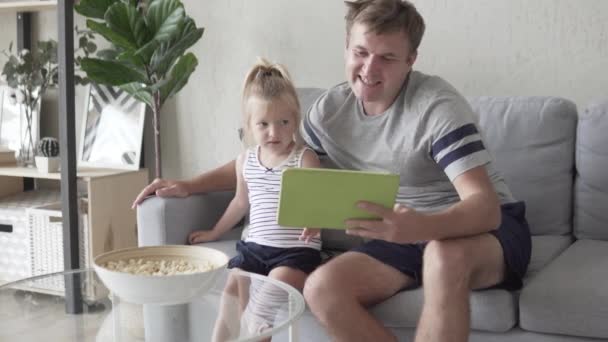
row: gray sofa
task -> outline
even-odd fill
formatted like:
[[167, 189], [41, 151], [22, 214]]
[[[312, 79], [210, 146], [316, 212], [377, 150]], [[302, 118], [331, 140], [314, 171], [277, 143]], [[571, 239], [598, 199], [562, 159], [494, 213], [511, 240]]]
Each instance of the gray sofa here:
[[[551, 342], [608, 340], [608, 102], [595, 103], [580, 112], [570, 100], [553, 97], [479, 97], [468, 99], [478, 115], [487, 147], [495, 156], [497, 168], [502, 172], [515, 196], [527, 203], [527, 215], [533, 235], [532, 259], [523, 290], [516, 292], [497, 289], [473, 292], [470, 299], [472, 330], [470, 341], [542, 341]], [[138, 209], [139, 245], [184, 244], [189, 231], [213, 226], [231, 198], [231, 193], [215, 193], [176, 199], [153, 198], [145, 201]], [[372, 308], [372, 313], [405, 342], [412, 339], [423, 301], [421, 289], [402, 292]], [[309, 311], [300, 319], [300, 341], [324, 341], [329, 339]], [[361, 241], [335, 231], [323, 231], [324, 249], [330, 251], [346, 249]], [[241, 233], [238, 227], [220, 241], [206, 244], [234, 255], [234, 246]], [[299, 89], [303, 108], [307, 108], [323, 90], [317, 89]], [[191, 319], [184, 312], [179, 321]]]

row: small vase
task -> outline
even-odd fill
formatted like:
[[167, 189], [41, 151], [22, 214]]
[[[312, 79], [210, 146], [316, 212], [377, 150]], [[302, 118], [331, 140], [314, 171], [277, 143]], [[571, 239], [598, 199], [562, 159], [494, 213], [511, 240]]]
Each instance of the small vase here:
[[28, 143], [21, 145], [19, 150], [18, 152], [17, 161], [17, 165], [23, 167], [35, 167], [35, 159], [34, 150], [32, 144]]
[[17, 165], [23, 167], [35, 167], [35, 151], [34, 138], [32, 135], [32, 110], [30, 109], [29, 111], [22, 106], [22, 112], [20, 118], [20, 134], [20, 146], [17, 155]]

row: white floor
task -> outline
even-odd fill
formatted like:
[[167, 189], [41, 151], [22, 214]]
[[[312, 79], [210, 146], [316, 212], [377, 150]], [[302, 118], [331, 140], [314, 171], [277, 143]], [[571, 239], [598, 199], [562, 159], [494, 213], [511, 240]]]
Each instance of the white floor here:
[[108, 317], [108, 311], [103, 309], [105, 305], [111, 304], [97, 303], [87, 307], [86, 313], [73, 315], [66, 313], [65, 302], [62, 297], [25, 291], [17, 290], [0, 292], [0, 341], [17, 341], [21, 342], [38, 341], [102, 341], [107, 339], [99, 339], [100, 328], [105, 322]]

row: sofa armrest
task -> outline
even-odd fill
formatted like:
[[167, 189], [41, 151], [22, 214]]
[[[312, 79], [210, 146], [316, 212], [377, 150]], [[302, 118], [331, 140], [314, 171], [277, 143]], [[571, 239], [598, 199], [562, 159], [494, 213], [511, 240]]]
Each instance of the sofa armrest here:
[[[186, 244], [189, 233], [195, 230], [211, 229], [221, 216], [233, 197], [234, 192], [218, 192], [214, 193], [192, 195], [186, 198], [158, 197], [153, 197], [146, 200], [137, 207], [138, 246], [146, 246], [172, 244]], [[220, 240], [239, 239], [243, 227], [239, 226], [223, 236]]]

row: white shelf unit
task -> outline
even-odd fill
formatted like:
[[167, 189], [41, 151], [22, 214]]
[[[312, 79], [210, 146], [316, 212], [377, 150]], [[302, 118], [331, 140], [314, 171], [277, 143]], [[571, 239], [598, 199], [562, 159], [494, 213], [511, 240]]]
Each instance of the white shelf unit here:
[[[134, 171], [102, 169], [94, 169], [82, 169], [77, 172], [77, 181], [83, 184], [86, 190], [83, 194], [84, 199], [87, 203], [86, 215], [87, 225], [89, 233], [85, 242], [91, 261], [96, 256], [104, 252], [116, 249], [137, 246], [136, 212], [131, 209], [131, 203], [142, 188], [148, 184], [148, 171], [144, 169]], [[60, 180], [60, 173], [40, 173], [34, 168], [10, 167], [0, 167], [0, 211], [20, 206], [10, 199], [17, 197], [31, 198], [31, 196], [21, 196], [33, 192], [43, 192], [47, 190], [33, 190], [23, 194], [22, 190], [24, 177], [40, 179]], [[52, 196], [48, 196], [45, 203], [55, 201], [59, 198], [59, 192]], [[0, 231], [5, 237], [13, 232]], [[13, 279], [0, 279], [0, 281], [4, 281]], [[3, 200], [7, 204], [3, 207]], [[25, 206], [23, 212], [25, 216]]]

